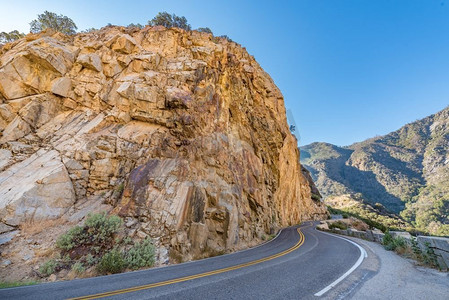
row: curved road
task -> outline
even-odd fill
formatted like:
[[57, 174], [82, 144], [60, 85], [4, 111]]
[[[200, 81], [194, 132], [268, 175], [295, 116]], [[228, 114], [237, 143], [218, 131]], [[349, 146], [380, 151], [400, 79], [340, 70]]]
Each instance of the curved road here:
[[339, 278], [356, 268], [363, 258], [364, 251], [355, 244], [335, 236], [316, 231], [312, 222], [304, 225], [286, 228], [272, 241], [257, 247], [235, 253], [202, 260], [159, 268], [99, 277], [43, 284], [32, 286], [4, 289], [0, 290], [0, 299], [65, 299], [69, 298], [90, 299], [106, 298], [111, 299], [306, 299], [313, 299], [325, 296], [327, 292], [325, 288], [336, 284]]

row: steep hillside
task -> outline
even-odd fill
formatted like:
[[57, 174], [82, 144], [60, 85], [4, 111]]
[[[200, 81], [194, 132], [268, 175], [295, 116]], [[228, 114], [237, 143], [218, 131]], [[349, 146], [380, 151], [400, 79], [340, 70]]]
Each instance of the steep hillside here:
[[[354, 199], [362, 199], [372, 204], [380, 203], [390, 211], [400, 215], [419, 229], [435, 234], [449, 235], [449, 107], [436, 114], [415, 122], [406, 125], [400, 129], [387, 135], [370, 139], [347, 147], [340, 147], [323, 143], [314, 143], [301, 148], [301, 161], [310, 171], [321, 193], [326, 197], [348, 194]], [[359, 193], [358, 197], [353, 197]]]
[[[325, 210], [320, 201], [312, 201], [309, 181], [302, 175], [296, 140], [288, 128], [282, 94], [254, 59], [238, 44], [204, 33], [148, 26], [141, 30], [115, 27], [69, 36], [49, 31], [25, 37], [0, 49], [0, 228], [2, 233], [43, 224], [76, 224], [91, 211], [106, 210], [125, 219], [128, 235], [136, 239], [150, 236], [156, 243], [159, 261], [166, 261], [168, 257], [186, 260], [254, 245], [279, 228], [324, 215]], [[57, 238], [49, 225], [43, 233], [48, 232], [41, 240], [49, 243]], [[34, 241], [32, 253], [37, 246], [41, 254], [45, 247]], [[10, 243], [18, 243], [22, 235], [17, 235]], [[56, 223], [44, 223], [49, 220], [63, 220]]]

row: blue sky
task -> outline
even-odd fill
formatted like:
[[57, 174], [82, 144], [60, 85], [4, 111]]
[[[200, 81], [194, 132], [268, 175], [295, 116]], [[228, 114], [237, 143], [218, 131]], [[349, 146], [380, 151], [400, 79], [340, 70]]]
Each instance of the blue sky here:
[[71, 17], [81, 30], [92, 27], [98, 28], [110, 23], [120, 25], [138, 22], [144, 24], [161, 10], [186, 17], [193, 28], [208, 26], [217, 35], [225, 34], [243, 45], [272, 77], [283, 93], [287, 109], [291, 110], [301, 137], [300, 145], [321, 141], [344, 145], [393, 131], [406, 124], [441, 110], [449, 104], [449, 2], [445, 0], [356, 0], [238, 1], [130, 1], [31, 1], [3, 1], [0, 13], [0, 31], [18, 30], [29, 32], [29, 22], [45, 9]]

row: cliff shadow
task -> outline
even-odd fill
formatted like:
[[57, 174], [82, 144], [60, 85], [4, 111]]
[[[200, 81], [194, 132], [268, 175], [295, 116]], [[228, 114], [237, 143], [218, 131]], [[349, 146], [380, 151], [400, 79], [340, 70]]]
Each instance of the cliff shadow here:
[[383, 205], [389, 210], [395, 213], [398, 213], [404, 209], [405, 205], [401, 199], [388, 192], [384, 186], [378, 181], [375, 174], [371, 171], [363, 171], [351, 166], [345, 164], [343, 167], [343, 172], [344, 184], [356, 193], [361, 193], [367, 201], [374, 205], [377, 201]]

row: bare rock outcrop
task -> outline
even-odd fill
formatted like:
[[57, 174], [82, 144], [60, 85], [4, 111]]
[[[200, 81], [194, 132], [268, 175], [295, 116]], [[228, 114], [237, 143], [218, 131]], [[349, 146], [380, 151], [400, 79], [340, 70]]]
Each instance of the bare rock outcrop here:
[[280, 227], [323, 216], [325, 209], [320, 202], [312, 200], [309, 181], [302, 174], [296, 140], [287, 126], [283, 97], [269, 76], [241, 46], [209, 34], [157, 27], [134, 30], [116, 27], [109, 27], [101, 30], [69, 37], [48, 31], [19, 40], [0, 48], [0, 222], [14, 229], [22, 223], [64, 217], [76, 222], [88, 211], [89, 204], [107, 204], [111, 212], [125, 218], [129, 235], [141, 238], [147, 235], [155, 239], [157, 246], [166, 250], [159, 260], [170, 258], [186, 260], [238, 249], [256, 244], [267, 234], [273, 233]]

